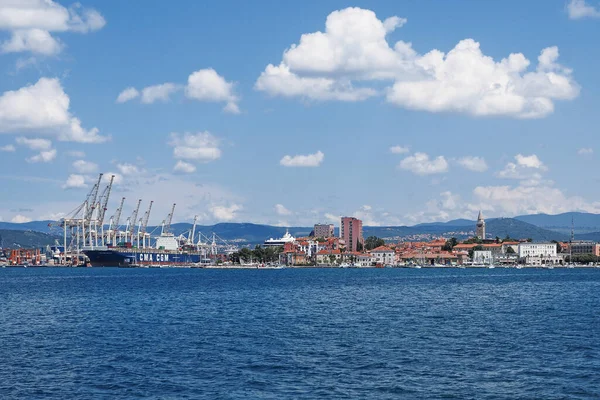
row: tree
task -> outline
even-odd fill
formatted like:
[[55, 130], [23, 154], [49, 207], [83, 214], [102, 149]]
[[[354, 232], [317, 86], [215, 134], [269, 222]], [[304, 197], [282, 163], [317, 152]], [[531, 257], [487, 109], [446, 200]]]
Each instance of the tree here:
[[470, 258], [472, 259], [474, 255], [474, 251], [479, 251], [484, 249], [485, 248], [481, 245], [476, 245], [478, 246], [475, 246], [471, 249], [470, 249], [468, 253]]
[[513, 247], [509, 246], [508, 248], [507, 246], [506, 253], [507, 254], [515, 254], [515, 249], [514, 251]]
[[451, 237], [453, 238], [448, 239], [442, 248], [442, 250], [450, 252], [453, 250], [454, 246], [456, 246], [458, 243], [457, 239], [455, 237]]
[[562, 249], [562, 248], [559, 242], [555, 240], [552, 240], [551, 242], [556, 244], [557, 249], [557, 253], [561, 253]]
[[357, 241], [356, 251], [361, 252], [362, 252], [364, 248], [363, 244], [359, 241]]
[[380, 246], [381, 246], [385, 245], [385, 241], [383, 239], [379, 238], [376, 236], [369, 236], [365, 241], [364, 248], [367, 250], [371, 250]]

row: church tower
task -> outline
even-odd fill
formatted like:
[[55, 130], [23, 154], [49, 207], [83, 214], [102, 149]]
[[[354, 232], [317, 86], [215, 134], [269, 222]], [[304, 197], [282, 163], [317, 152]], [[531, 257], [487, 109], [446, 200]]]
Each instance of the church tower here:
[[478, 215], [476, 226], [476, 234], [477, 238], [482, 239], [482, 240], [486, 238], [485, 229], [485, 221], [482, 215], [481, 210]]

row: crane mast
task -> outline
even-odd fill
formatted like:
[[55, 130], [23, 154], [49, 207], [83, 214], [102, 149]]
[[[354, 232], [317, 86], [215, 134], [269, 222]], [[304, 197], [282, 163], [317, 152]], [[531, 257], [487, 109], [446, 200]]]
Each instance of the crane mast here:
[[120, 219], [125, 199], [127, 198], [123, 197], [122, 198], [120, 204], [115, 213], [111, 218], [111, 225], [109, 229], [111, 232], [114, 231], [114, 235], [111, 239], [113, 245], [116, 245], [117, 241], [117, 236], [119, 228]]
[[107, 208], [108, 203], [115, 175], [112, 175], [110, 179], [109, 183], [102, 194], [101, 198], [100, 196], [101, 207], [99, 211], [98, 223], [100, 227], [103, 227], [105, 215]]
[[189, 240], [190, 243], [188, 244], [193, 244], [194, 242], [196, 226], [197, 223], [198, 215], [195, 215], [194, 217], [192, 230], [191, 232], [191, 236]]
[[101, 173], [100, 173], [97, 181], [88, 195], [88, 197], [86, 201], [88, 205], [88, 208], [85, 214], [85, 219], [89, 221], [91, 218], [95, 208], [98, 192], [99, 188], [102, 178], [103, 174]]
[[137, 217], [139, 212], [140, 204], [141, 206], [142, 199], [139, 199], [136, 207], [133, 212], [133, 213], [129, 219], [129, 232], [130, 240], [133, 241], [133, 235], [135, 230], [135, 226], [137, 221]]
[[145, 213], [142, 219], [142, 221], [140, 229], [140, 235], [142, 235], [142, 241], [144, 249], [146, 246], [146, 233], [150, 215], [153, 203], [151, 200], [148, 209]]
[[172, 207], [171, 211], [168, 215], [163, 229], [163, 234], [170, 234], [170, 230], [174, 211], [176, 204], [174, 203]]

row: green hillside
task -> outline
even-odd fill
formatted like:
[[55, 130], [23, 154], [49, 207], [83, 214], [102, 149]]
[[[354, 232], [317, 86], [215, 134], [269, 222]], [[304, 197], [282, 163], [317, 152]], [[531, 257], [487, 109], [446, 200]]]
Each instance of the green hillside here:
[[55, 240], [61, 240], [61, 237], [52, 235], [46, 233], [28, 230], [12, 230], [0, 229], [0, 245], [4, 248], [37, 248], [55, 244]]

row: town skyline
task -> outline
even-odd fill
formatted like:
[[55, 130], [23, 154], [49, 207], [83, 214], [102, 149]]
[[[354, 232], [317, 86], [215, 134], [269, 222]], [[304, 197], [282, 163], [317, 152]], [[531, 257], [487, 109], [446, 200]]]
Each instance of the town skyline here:
[[341, 1], [305, 5], [302, 11], [290, 4], [244, 4], [233, 7], [227, 2], [211, 7], [185, 1], [177, 8], [151, 3], [142, 11], [117, 1], [45, 2], [35, 0], [22, 6], [45, 18], [23, 18], [18, 5], [0, 4], [0, 9], [13, 19], [0, 21], [2, 81], [0, 87], [0, 178], [8, 196], [0, 205], [0, 221], [15, 222], [62, 218], [83, 201], [99, 172], [116, 176], [109, 209], [115, 210], [121, 197], [127, 197], [124, 213], [129, 214], [138, 199], [155, 202], [151, 222], [157, 225], [177, 202], [174, 221], [186, 222], [199, 215], [201, 223], [246, 222], [284, 226], [310, 226], [316, 222], [339, 222], [341, 215], [359, 218], [367, 226], [397, 226], [475, 217], [480, 209], [486, 219], [538, 213], [557, 214], [570, 211], [600, 213], [599, 190], [592, 175], [583, 185], [585, 173], [597, 169], [597, 108], [600, 103], [600, 81], [595, 70], [600, 52], [591, 40], [600, 32], [599, 5], [579, 0], [470, 5], [469, 10], [442, 2], [433, 7], [405, 2], [358, 2], [354, 8]]

